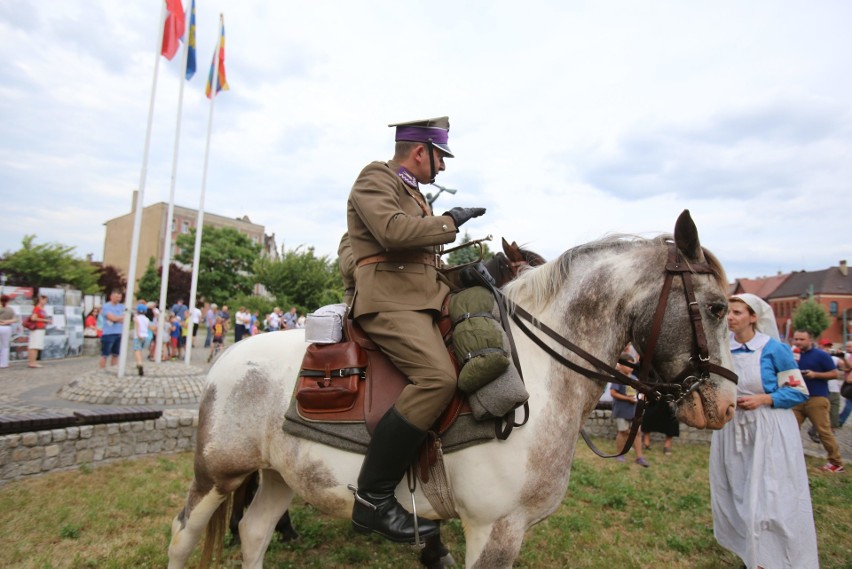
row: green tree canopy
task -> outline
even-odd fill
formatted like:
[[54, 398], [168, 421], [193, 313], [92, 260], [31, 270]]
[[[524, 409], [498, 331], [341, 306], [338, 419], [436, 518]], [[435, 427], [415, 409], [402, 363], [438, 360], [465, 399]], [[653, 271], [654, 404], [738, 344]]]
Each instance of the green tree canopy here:
[[818, 338], [821, 333], [829, 327], [829, 316], [824, 307], [812, 298], [809, 298], [797, 307], [792, 316], [792, 323], [795, 330], [806, 330], [810, 332], [813, 338]]
[[[254, 263], [259, 257], [261, 246], [251, 241], [249, 237], [232, 228], [217, 228], [205, 225], [202, 235], [197, 288], [198, 297], [211, 302], [216, 302], [220, 304], [241, 294], [251, 294], [255, 280], [252, 269]], [[181, 251], [175, 259], [191, 267], [195, 242], [195, 228], [191, 228], [189, 233], [178, 235], [177, 244]], [[187, 288], [186, 297], [190, 290]]]
[[336, 260], [330, 261], [328, 257], [316, 257], [313, 247], [308, 247], [306, 251], [300, 251], [300, 246], [294, 250], [286, 251], [281, 259], [276, 261], [264, 258], [257, 260], [254, 265], [257, 282], [265, 286], [269, 292], [276, 297], [279, 305], [285, 312], [291, 306], [295, 306], [302, 312], [312, 311], [321, 306], [342, 301], [343, 287]]
[[[478, 260], [480, 251], [478, 246], [473, 245], [451, 252], [446, 258], [446, 263], [451, 266], [455, 266], [474, 262]], [[482, 242], [483, 252], [483, 261], [489, 260], [493, 255], [488, 246], [487, 242]], [[469, 232], [465, 231], [461, 243], [463, 245], [472, 242]]]
[[22, 240], [22, 248], [14, 252], [7, 251], [0, 263], [0, 270], [8, 273], [11, 281], [21, 285], [27, 285], [37, 288], [69, 285], [87, 294], [95, 294], [101, 291], [98, 285], [99, 272], [97, 267], [86, 261], [75, 257], [72, 253], [75, 248], [58, 243], [34, 244], [36, 235], [26, 235]]
[[159, 271], [157, 270], [155, 257], [151, 256], [149, 260], [147, 267], [140, 279], [138, 285], [137, 298], [143, 298], [147, 300], [151, 300], [158, 301], [161, 287], [161, 281]]

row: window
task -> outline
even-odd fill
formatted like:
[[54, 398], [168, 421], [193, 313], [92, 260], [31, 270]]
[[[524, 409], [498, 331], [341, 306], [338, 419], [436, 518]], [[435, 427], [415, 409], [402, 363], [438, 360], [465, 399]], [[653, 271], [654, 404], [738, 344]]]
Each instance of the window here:
[[189, 233], [189, 230], [190, 224], [188, 220], [184, 220], [183, 219], [181, 232], [185, 234], [185, 233]]
[[838, 314], [838, 303], [835, 301], [831, 301], [829, 304], [829, 311], [830, 315], [836, 317]]

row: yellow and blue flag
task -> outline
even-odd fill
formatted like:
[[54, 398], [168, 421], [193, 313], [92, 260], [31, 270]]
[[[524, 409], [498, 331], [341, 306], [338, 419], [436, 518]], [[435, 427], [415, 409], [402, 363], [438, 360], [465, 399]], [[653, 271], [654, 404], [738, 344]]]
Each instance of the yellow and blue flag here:
[[218, 69], [215, 93], [212, 93], [212, 83], [217, 60], [216, 52], [215, 50], [205, 90], [207, 98], [211, 98], [223, 90], [229, 90], [229, 85], [227, 81], [225, 70], [225, 37], [223, 16], [220, 16], [220, 38], [216, 49], [218, 50]]
[[195, 0], [192, 0], [190, 13], [189, 34], [189, 40], [187, 46], [187, 55], [186, 78], [188, 81], [193, 77], [196, 71], [196, 21]]

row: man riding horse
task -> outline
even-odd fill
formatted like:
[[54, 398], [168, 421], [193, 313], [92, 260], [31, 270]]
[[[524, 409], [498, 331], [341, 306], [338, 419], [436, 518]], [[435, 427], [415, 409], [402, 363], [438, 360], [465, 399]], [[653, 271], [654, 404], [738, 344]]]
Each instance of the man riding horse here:
[[455, 393], [457, 377], [436, 322], [442, 302], [450, 290], [439, 274], [439, 246], [454, 241], [462, 223], [486, 213], [484, 208], [454, 208], [439, 216], [434, 215], [418, 184], [432, 183], [438, 172], [445, 169], [444, 159], [454, 157], [448, 146], [449, 117], [388, 125], [396, 128], [394, 158], [387, 162], [372, 162], [364, 168], [353, 185], [347, 203], [347, 224], [352, 256], [356, 263], [355, 278], [356, 289], [351, 312], [361, 327], [411, 382], [375, 428], [358, 479], [352, 518], [353, 528], [361, 534], [375, 532], [393, 541], [414, 543], [417, 530], [423, 539], [438, 534], [438, 523], [413, 516], [397, 502], [394, 493], [426, 434]]

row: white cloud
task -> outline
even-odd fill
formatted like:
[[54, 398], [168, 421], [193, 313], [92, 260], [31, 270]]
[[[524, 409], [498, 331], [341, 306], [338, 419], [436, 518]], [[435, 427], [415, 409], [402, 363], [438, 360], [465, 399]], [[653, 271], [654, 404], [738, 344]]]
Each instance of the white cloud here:
[[[806, 6], [796, 2], [598, 2], [499, 1], [400, 3], [370, 1], [289, 4], [254, 1], [206, 0], [197, 2], [198, 74], [185, 88], [175, 193], [178, 204], [197, 208], [210, 106], [202, 94], [220, 12], [225, 13], [229, 91], [216, 97], [206, 191], [206, 210], [230, 217], [247, 215], [290, 248], [303, 243], [333, 257], [345, 223], [345, 198], [358, 170], [371, 160], [390, 158], [392, 131], [383, 126], [394, 121], [450, 114], [452, 147], [457, 155], [438, 182], [460, 190], [435, 202], [438, 212], [455, 205], [485, 205], [489, 213], [464, 227], [476, 238], [489, 233], [521, 242], [550, 257], [580, 242], [614, 232], [669, 232], [682, 208], [691, 209], [705, 245], [719, 254], [733, 278], [826, 267], [852, 257], [852, 233], [842, 212], [852, 211], [849, 184], [852, 149], [848, 36], [852, 5], [838, 1]], [[23, 11], [0, 4], [0, 48], [15, 56], [0, 60], [0, 177], [5, 215], [0, 230], [0, 251], [17, 249], [24, 233], [76, 246], [79, 253], [103, 254], [103, 222], [126, 212], [139, 181], [154, 64], [158, 14], [147, 4], [56, 0], [38, 3]], [[145, 204], [169, 199], [180, 66], [160, 57]]]

